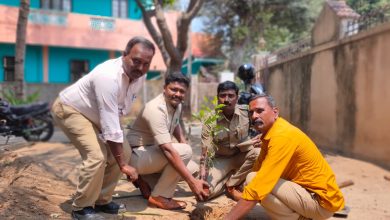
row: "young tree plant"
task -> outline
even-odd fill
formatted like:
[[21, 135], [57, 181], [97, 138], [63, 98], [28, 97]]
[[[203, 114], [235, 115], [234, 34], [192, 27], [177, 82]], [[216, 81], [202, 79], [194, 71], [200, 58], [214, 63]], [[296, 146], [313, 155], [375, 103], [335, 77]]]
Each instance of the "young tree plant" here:
[[[199, 112], [196, 114], [192, 114], [193, 118], [197, 120], [203, 124], [201, 125], [208, 127], [208, 135], [213, 141], [213, 139], [219, 132], [228, 131], [228, 128], [217, 124], [218, 119], [222, 118], [222, 109], [226, 104], [218, 104], [218, 100], [216, 96], [212, 99], [204, 98], [204, 101]], [[218, 146], [212, 141], [210, 143], [211, 146], [204, 146], [202, 143], [202, 151], [200, 161], [200, 179], [207, 180], [209, 168], [213, 167], [213, 160], [215, 156], [215, 152], [218, 150]]]

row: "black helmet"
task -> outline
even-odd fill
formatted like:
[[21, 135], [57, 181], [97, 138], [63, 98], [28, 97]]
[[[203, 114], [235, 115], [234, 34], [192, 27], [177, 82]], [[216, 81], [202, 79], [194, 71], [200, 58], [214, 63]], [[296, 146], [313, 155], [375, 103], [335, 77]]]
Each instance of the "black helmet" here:
[[255, 70], [253, 65], [251, 64], [242, 64], [238, 69], [238, 77], [242, 80], [243, 80], [245, 84], [250, 84], [252, 79], [255, 77]]
[[265, 91], [262, 85], [258, 83], [253, 83], [255, 84], [251, 85], [250, 90], [250, 94], [252, 95], [256, 95], [265, 94]]

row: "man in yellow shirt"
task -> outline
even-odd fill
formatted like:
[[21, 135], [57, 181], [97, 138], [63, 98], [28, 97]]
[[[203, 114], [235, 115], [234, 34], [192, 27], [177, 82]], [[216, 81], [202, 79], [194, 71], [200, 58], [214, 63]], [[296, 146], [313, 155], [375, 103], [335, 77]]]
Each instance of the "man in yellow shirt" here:
[[262, 133], [261, 140], [261, 153], [253, 168], [257, 172], [250, 173], [247, 177], [248, 184], [244, 189], [242, 198], [230, 212], [227, 216], [227, 219], [239, 219], [249, 212], [259, 201], [269, 216], [273, 219], [283, 220], [284, 219], [302, 219], [306, 218], [315, 219], [326, 219], [332, 216], [334, 212], [341, 210], [344, 206], [344, 198], [339, 188], [336, 183], [335, 176], [329, 165], [325, 160], [316, 146], [303, 132], [282, 118], [278, 116], [279, 111], [274, 102], [273, 97], [263, 94], [252, 97], [249, 104], [249, 115], [254, 128]]

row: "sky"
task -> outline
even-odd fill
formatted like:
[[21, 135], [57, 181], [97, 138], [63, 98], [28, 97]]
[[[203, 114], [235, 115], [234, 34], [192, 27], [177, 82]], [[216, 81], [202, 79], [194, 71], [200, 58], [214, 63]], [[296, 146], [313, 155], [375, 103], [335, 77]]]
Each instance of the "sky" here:
[[[191, 31], [194, 32], [202, 32], [203, 22], [203, 18], [199, 17], [197, 17], [193, 19], [191, 25]], [[189, 2], [189, 0], [179, 0], [179, 3], [178, 3], [181, 10], [185, 10], [186, 9]]]

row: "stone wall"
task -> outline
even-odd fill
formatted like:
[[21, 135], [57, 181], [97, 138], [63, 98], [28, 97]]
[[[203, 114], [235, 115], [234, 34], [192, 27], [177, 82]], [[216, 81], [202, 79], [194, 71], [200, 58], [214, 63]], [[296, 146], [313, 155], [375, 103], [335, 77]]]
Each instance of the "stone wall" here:
[[281, 111], [281, 115], [305, 131], [319, 146], [335, 150], [351, 156], [369, 160], [390, 168], [390, 137], [387, 133], [387, 128], [390, 123], [390, 115], [387, 111], [390, 107], [390, 24], [388, 23], [353, 36], [319, 45], [297, 56], [269, 65], [267, 71], [261, 70], [262, 78], [269, 93], [274, 96]]

